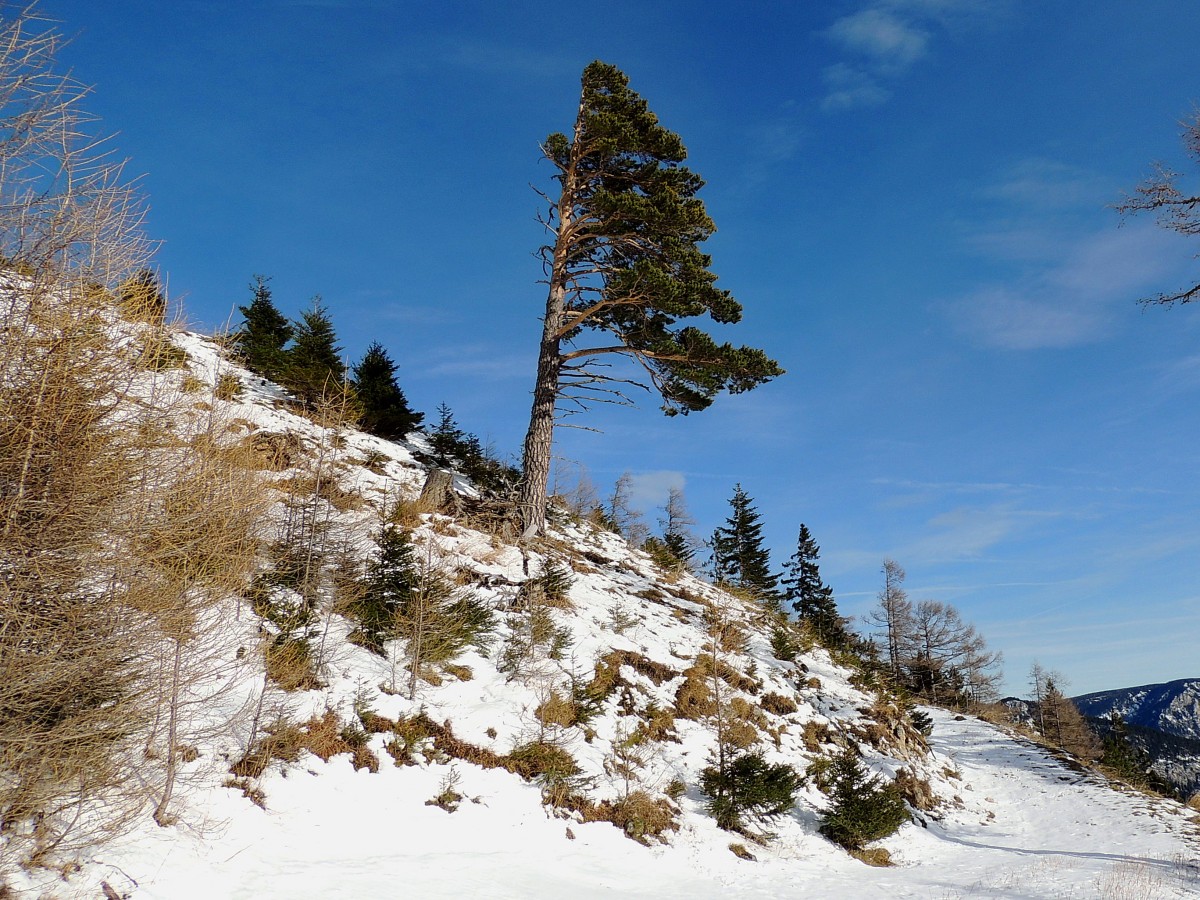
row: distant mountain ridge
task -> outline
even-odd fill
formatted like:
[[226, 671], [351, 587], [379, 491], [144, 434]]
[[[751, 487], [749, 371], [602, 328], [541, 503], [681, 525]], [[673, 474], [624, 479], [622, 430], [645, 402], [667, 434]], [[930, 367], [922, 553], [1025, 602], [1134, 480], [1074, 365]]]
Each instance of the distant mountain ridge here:
[[1200, 678], [1189, 678], [1163, 683], [1091, 693], [1072, 698], [1081, 713], [1087, 717], [1099, 734], [1107, 734], [1111, 712], [1119, 713], [1128, 726], [1128, 737], [1133, 745], [1148, 754], [1152, 762], [1151, 768], [1173, 788], [1182, 799], [1200, 792]]
[[1089, 717], [1108, 718], [1115, 709], [1127, 723], [1194, 740], [1200, 740], [1200, 678], [1186, 678], [1169, 682], [1091, 693], [1072, 698], [1082, 714]]

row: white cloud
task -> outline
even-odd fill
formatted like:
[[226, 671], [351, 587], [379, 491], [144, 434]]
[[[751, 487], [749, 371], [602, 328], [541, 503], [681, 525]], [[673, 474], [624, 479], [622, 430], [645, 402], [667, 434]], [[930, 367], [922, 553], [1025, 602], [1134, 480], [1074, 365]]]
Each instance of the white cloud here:
[[829, 91], [821, 102], [821, 108], [830, 111], [876, 106], [886, 102], [891, 96], [891, 92], [882, 87], [874, 77], [841, 62], [825, 69], [821, 75]]
[[892, 95], [883, 82], [897, 78], [928, 54], [936, 31], [958, 31], [974, 27], [978, 22], [993, 19], [996, 11], [1007, 0], [870, 0], [858, 11], [837, 19], [823, 34], [849, 55], [854, 62], [836, 63], [822, 72], [828, 90], [820, 105], [828, 112], [880, 105]]
[[632, 474], [631, 497], [631, 505], [636, 509], [640, 509], [646, 514], [648, 521], [652, 521], [655, 517], [652, 511], [666, 503], [670, 489], [675, 488], [681, 490], [685, 487], [686, 479], [683, 472], [671, 470], [662, 470]]
[[1052, 249], [1046, 256], [1056, 261], [1038, 265], [1010, 285], [985, 284], [950, 304], [947, 312], [958, 330], [988, 345], [1013, 350], [1052, 349], [1080, 346], [1106, 338], [1116, 325], [1119, 311], [1164, 281], [1177, 263], [1180, 255], [1172, 236], [1148, 223], [1132, 227], [1106, 230], [1071, 242], [1045, 237]]
[[901, 18], [891, 11], [876, 7], [871, 7], [836, 21], [829, 30], [830, 37], [848, 50], [864, 54], [886, 70], [901, 71], [926, 54], [930, 34], [910, 21]]

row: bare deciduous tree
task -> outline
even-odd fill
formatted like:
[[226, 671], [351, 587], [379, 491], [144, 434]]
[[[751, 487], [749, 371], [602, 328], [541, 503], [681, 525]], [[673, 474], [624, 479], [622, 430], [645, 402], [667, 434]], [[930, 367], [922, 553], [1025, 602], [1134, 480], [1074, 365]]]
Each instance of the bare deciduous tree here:
[[[31, 6], [0, 9], [0, 410], [0, 680], [0, 838], [35, 861], [88, 841], [98, 829], [113, 828], [132, 807], [117, 796], [128, 782], [132, 736], [147, 717], [143, 659], [130, 645], [145, 619], [128, 604], [117, 553], [140, 463], [138, 413], [120, 407], [138, 373], [112, 330], [116, 317], [111, 287], [147, 265], [151, 248], [139, 229], [144, 209], [136, 191], [122, 177], [121, 165], [91, 131], [94, 123], [81, 106], [87, 89], [53, 67], [62, 38]], [[102, 820], [84, 814], [102, 799], [108, 815]]]
[[867, 622], [879, 628], [887, 650], [888, 668], [893, 678], [898, 680], [902, 674], [904, 665], [911, 656], [911, 642], [913, 607], [902, 585], [906, 576], [904, 569], [893, 559], [885, 559], [881, 570], [884, 577], [884, 585], [877, 597], [878, 605], [867, 615]]
[[[1154, 172], [1116, 207], [1121, 216], [1153, 211], [1161, 227], [1192, 237], [1200, 235], [1200, 195], [1181, 191], [1177, 185], [1180, 175], [1159, 162], [1154, 167]], [[1195, 112], [1191, 118], [1183, 123], [1182, 137], [1186, 152], [1194, 162], [1200, 163], [1200, 112]], [[1200, 282], [1183, 289], [1143, 299], [1142, 303], [1168, 305], [1191, 302], [1200, 297]]]

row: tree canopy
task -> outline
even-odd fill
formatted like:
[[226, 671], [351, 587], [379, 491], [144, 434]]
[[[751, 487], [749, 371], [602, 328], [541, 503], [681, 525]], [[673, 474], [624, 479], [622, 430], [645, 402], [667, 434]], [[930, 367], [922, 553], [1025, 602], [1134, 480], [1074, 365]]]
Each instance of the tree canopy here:
[[[578, 112], [572, 134], [552, 133], [543, 144], [543, 154], [555, 167], [561, 192], [556, 200], [546, 195], [550, 209], [544, 221], [554, 240], [541, 249], [548, 292], [530, 426], [525, 444], [522, 504], [527, 531], [536, 532], [543, 526], [556, 405], [565, 398], [576, 412], [595, 402], [630, 402], [624, 390], [632, 385], [657, 391], [668, 416], [707, 408], [720, 391], [745, 392], [782, 373], [780, 366], [760, 349], [720, 343], [702, 329], [682, 321], [705, 315], [721, 325], [739, 322], [742, 308], [729, 292], [716, 286], [710, 258], [698, 248], [716, 229], [697, 194], [704, 182], [682, 164], [687, 155], [680, 137], [661, 125], [644, 100], [628, 87], [628, 79], [617, 67], [596, 60], [584, 68]], [[606, 367], [614, 356], [633, 361], [641, 372], [628, 377]]]

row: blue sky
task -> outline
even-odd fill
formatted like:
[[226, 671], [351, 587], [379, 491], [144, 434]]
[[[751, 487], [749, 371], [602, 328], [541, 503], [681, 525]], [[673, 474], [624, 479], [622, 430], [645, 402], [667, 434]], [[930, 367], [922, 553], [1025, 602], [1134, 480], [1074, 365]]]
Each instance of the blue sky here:
[[389, 348], [410, 401], [429, 415], [445, 400], [461, 423], [506, 453], [518, 452], [527, 418], [543, 292], [534, 252], [543, 240], [533, 186], [552, 186], [538, 141], [571, 125], [582, 67], [597, 57], [620, 66], [666, 125], [682, 135], [718, 232], [706, 245], [721, 283], [745, 305], [745, 319], [727, 338], [767, 348], [789, 372], [774, 383], [684, 419], [664, 420], [650, 398], [637, 410], [601, 410], [585, 423], [604, 432], [560, 431], [559, 456], [584, 464], [602, 492], [629, 469], [651, 520], [669, 485], [682, 485], [704, 536], [723, 520], [736, 481], [756, 499], [778, 565], [792, 552], [799, 522], [807, 523], [822, 547], [822, 571], [848, 615], [871, 606], [885, 556], [906, 567], [910, 596], [953, 602], [1005, 656], [1009, 691], [1022, 694], [1032, 660], [1065, 673], [1075, 693], [1200, 675], [1200, 493], [1195, 475], [1200, 461], [1200, 308], [1141, 309], [1135, 299], [1200, 279], [1196, 245], [1141, 220], [1121, 224], [1111, 207], [1161, 159], [1186, 173], [1179, 124], [1200, 102], [1195, 63], [1200, 7], [1173, 0], [1021, 3], [1007, 0], [850, 0], [822, 3], [404, 3], [381, 0], [43, 1], [73, 40], [62, 58], [96, 91], [90, 101], [151, 197], [150, 233], [164, 242], [158, 261], [193, 323], [216, 328], [247, 300], [253, 273], [272, 275], [277, 304], [292, 316], [321, 294], [351, 360], [376, 338]]

